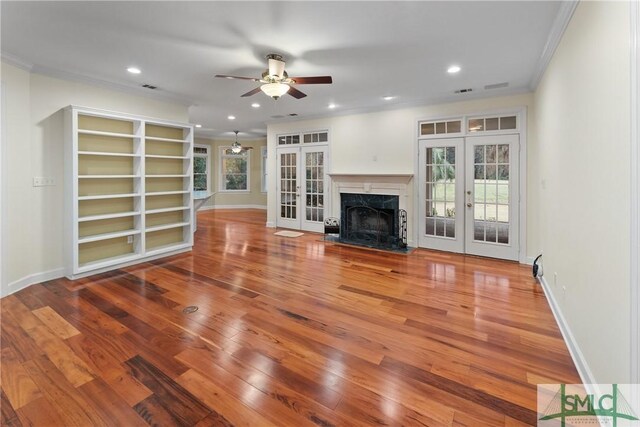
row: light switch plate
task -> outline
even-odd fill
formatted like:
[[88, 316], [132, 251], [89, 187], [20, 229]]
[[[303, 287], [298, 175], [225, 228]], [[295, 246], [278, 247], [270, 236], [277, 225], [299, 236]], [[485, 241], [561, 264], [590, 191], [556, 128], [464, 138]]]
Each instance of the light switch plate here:
[[33, 187], [51, 186], [55, 186], [55, 179], [52, 177], [45, 177], [35, 176], [37, 177], [33, 177]]

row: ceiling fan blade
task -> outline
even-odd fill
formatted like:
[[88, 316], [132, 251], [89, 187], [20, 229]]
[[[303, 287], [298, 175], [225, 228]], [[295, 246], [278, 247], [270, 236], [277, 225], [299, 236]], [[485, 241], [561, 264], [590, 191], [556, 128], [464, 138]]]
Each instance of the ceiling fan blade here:
[[287, 93], [297, 99], [299, 99], [303, 98], [307, 96], [306, 94], [297, 89], [292, 86], [291, 85]]
[[278, 76], [281, 80], [284, 76], [285, 63], [286, 62], [278, 60], [269, 58], [268, 61], [269, 75], [273, 77], [274, 76]]
[[260, 87], [258, 87], [240, 96], [243, 97], [248, 97], [253, 95], [261, 91]]
[[256, 81], [260, 81], [259, 79], [247, 77], [238, 76], [224, 75], [215, 75], [214, 77], [220, 78], [235, 79], [247, 80]]
[[332, 84], [332, 76], [316, 76], [314, 77], [289, 77], [296, 84]]

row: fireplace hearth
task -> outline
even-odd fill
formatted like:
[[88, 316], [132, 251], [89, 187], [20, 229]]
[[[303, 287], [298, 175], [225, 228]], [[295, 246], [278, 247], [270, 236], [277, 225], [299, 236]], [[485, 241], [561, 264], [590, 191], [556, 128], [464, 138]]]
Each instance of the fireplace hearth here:
[[406, 248], [406, 213], [399, 209], [399, 197], [394, 195], [341, 193], [341, 217], [340, 238], [341, 242], [381, 249], [389, 249], [394, 250]]

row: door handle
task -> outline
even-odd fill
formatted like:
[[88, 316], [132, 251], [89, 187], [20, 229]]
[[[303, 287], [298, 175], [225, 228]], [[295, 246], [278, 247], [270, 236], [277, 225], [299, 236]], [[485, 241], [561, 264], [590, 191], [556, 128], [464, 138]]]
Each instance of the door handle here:
[[467, 207], [472, 207], [472, 203], [467, 203]]

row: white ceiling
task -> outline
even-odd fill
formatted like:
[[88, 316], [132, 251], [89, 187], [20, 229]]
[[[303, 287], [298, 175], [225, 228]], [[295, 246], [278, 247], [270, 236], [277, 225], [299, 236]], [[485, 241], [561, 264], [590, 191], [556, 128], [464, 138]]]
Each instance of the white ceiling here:
[[[92, 79], [143, 93], [142, 83], [158, 86], [155, 96], [166, 96], [189, 104], [191, 121], [204, 125], [199, 134], [214, 137], [230, 137], [232, 129], [239, 129], [247, 137], [267, 134], [265, 121], [293, 113], [306, 117], [370, 110], [524, 91], [529, 87], [560, 6], [560, 2], [519, 1], [485, 2], [361, 2], [311, 2], [1, 2], [1, 37], [2, 53], [33, 65], [33, 70], [82, 79]], [[293, 76], [333, 75], [334, 85], [296, 86], [309, 95], [299, 101], [287, 95], [276, 102], [261, 93], [245, 99], [239, 96], [257, 86], [254, 82], [212, 78], [216, 73], [258, 77], [266, 67], [265, 55], [272, 52], [284, 54], [288, 73]], [[509, 82], [507, 89], [484, 90], [484, 85]], [[459, 64], [463, 69], [456, 76], [445, 72], [450, 64]], [[141, 68], [143, 74], [133, 75], [125, 71], [131, 64]], [[454, 95], [454, 90], [473, 87], [473, 94]], [[393, 101], [382, 101], [385, 95], [397, 96]], [[251, 108], [253, 101], [262, 104], [260, 109]], [[335, 103], [337, 108], [328, 111], [329, 103]], [[237, 116], [236, 121], [227, 120], [228, 115]]]

